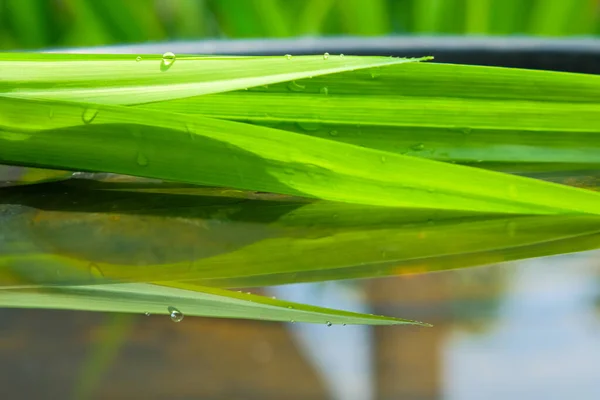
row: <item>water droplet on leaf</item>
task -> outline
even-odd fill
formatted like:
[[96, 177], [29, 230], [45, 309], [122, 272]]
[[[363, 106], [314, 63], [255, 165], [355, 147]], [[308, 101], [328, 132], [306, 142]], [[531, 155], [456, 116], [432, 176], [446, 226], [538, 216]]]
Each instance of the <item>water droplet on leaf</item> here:
[[327, 60], [329, 57], [331, 55], [327, 52], [326, 51], [323, 55], [323, 59]]
[[176, 58], [175, 54], [171, 52], [165, 52], [162, 57], [162, 61], [164, 65], [168, 67], [172, 65], [175, 62]]
[[98, 113], [98, 110], [93, 108], [87, 108], [83, 111], [82, 116], [82, 120], [85, 124], [89, 124], [94, 120]]
[[425, 146], [423, 143], [418, 143], [420, 144], [416, 144], [412, 146], [411, 145], [411, 149], [416, 151], [420, 151], [424, 150]]
[[95, 279], [100, 279], [104, 277], [103, 273], [102, 273], [97, 264], [93, 263], [92, 262], [89, 266], [89, 271], [91, 276]]
[[142, 57], [141, 56], [137, 56], [136, 58], [136, 62], [138, 62], [142, 61]]
[[326, 322], [327, 327], [331, 327], [332, 325], [333, 324], [329, 321]]
[[176, 308], [171, 306], [168, 307], [168, 312], [170, 313], [170, 317], [173, 322], [181, 322], [184, 318], [184, 316], [182, 312]]
[[338, 136], [338, 132], [337, 130], [333, 130], [329, 132], [329, 135], [332, 136]]
[[327, 87], [323, 87], [320, 89], [320, 93], [324, 95], [328, 95], [328, 89]]
[[290, 54], [286, 54], [285, 57], [286, 59], [291, 60], [292, 59], [292, 55]]
[[149, 316], [152, 315], [148, 312], [145, 312], [144, 314], [145, 316]]
[[291, 91], [296, 92], [300, 92], [304, 91], [306, 87], [305, 86], [300, 84], [295, 81], [292, 81], [288, 83], [288, 89]]

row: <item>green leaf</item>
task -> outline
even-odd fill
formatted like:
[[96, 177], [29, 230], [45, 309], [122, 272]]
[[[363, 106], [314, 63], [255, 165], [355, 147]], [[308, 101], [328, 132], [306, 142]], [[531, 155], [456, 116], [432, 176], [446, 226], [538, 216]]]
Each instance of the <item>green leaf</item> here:
[[600, 213], [599, 194], [588, 191], [525, 178], [379, 151], [264, 127], [194, 116], [115, 106], [98, 106], [0, 97], [0, 163], [51, 168], [111, 172], [205, 185], [255, 190], [361, 204], [422, 208], [532, 214], [583, 213]]
[[561, 170], [565, 168], [591, 169], [600, 166], [600, 76], [540, 71], [423, 63], [410, 63], [372, 70], [348, 72], [296, 82], [305, 89], [291, 96], [285, 84], [271, 85], [267, 88], [209, 95], [143, 105], [144, 108], [188, 114], [196, 114], [275, 127], [317, 137], [403, 154], [445, 161], [452, 161], [501, 170], [525, 171], [537, 164], [537, 170]]
[[343, 324], [394, 325], [405, 324], [429, 326], [420, 322], [401, 319], [342, 311], [278, 300], [255, 295], [199, 286], [191, 284], [178, 284], [178, 288], [147, 284], [123, 284], [59, 287], [48, 289], [22, 289], [0, 290], [0, 307], [41, 308], [132, 313], [171, 314], [170, 306], [178, 310], [185, 316], [196, 316], [226, 318], [253, 319], [271, 321]]
[[39, 98], [125, 105], [161, 101], [228, 91], [353, 70], [419, 61], [422, 59], [404, 59], [384, 57], [335, 57], [313, 56], [291, 57], [282, 56], [270, 57], [221, 57], [178, 56], [173, 63], [166, 62], [161, 55], [114, 55], [23, 53], [0, 53], [0, 95], [23, 98]]

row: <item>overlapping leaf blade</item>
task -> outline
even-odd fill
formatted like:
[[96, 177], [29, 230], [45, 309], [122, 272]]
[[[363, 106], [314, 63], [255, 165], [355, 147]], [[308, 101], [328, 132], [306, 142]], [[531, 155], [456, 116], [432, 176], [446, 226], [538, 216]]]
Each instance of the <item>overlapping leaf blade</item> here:
[[[192, 308], [192, 314], [284, 320], [377, 323], [370, 317], [311, 309], [295, 318], [295, 306], [253, 299], [191, 283], [226, 287], [385, 275], [418, 269], [426, 271], [505, 260], [597, 247], [598, 217], [577, 215], [600, 213], [598, 194], [534, 180], [427, 160], [421, 157], [478, 164], [490, 168], [505, 169], [508, 163], [522, 163], [518, 170], [550, 170], [596, 168], [600, 80], [587, 76], [453, 66], [410, 66], [412, 60], [345, 57], [268, 58], [246, 57], [192, 57], [171, 62], [155, 56], [117, 56], [13, 54], [0, 59], [0, 162], [28, 166], [112, 172], [191, 183], [263, 191], [346, 202], [341, 204], [283, 201], [278, 212], [257, 213], [256, 206], [249, 214], [269, 220], [225, 227], [220, 251], [211, 253], [184, 255], [182, 261], [150, 263], [135, 269], [136, 255], [124, 262], [108, 261], [62, 243], [32, 239], [49, 220], [45, 233], [52, 235], [52, 221], [63, 216], [37, 211], [28, 233], [7, 230], [8, 239], [2, 259], [4, 286], [14, 289], [0, 291], [0, 301], [7, 305], [142, 312], [144, 306], [166, 313], [165, 303], [178, 301]], [[144, 217], [161, 230], [182, 215], [153, 218], [153, 210], [140, 206], [125, 216], [114, 211], [94, 217], [87, 208], [65, 220], [86, 227], [113, 221], [128, 229], [122, 238], [139, 230]], [[21, 223], [29, 211], [7, 202], [0, 215], [8, 225]], [[220, 213], [241, 209], [228, 201], [214, 204]], [[112, 281], [163, 282], [156, 284], [108, 284]], [[206, 224], [206, 218], [187, 215], [192, 224]], [[359, 221], [347, 216], [362, 213], [372, 219]], [[165, 251], [150, 240], [147, 247], [153, 251]], [[450, 247], [443, 237], [457, 235]], [[438, 209], [436, 218], [422, 218]], [[386, 67], [379, 70], [360, 71], [368, 67]], [[324, 215], [346, 215], [339, 220]], [[132, 237], [133, 242], [144, 242], [144, 238]], [[210, 239], [216, 240], [209, 223]], [[581, 140], [591, 145], [583, 150]], [[386, 209], [371, 206], [403, 207]]]
[[475, 164], [480, 167], [521, 171], [536, 170], [553, 170], [597, 168], [600, 163], [600, 77], [591, 75], [424, 63], [415, 63], [365, 71], [355, 71], [296, 82], [305, 89], [291, 97], [287, 85], [279, 84], [254, 90], [223, 93], [142, 105], [146, 108], [190, 114], [199, 114], [266, 125], [310, 135], [387, 151], [441, 160]]
[[169, 307], [174, 307], [185, 315], [210, 317], [252, 319], [271, 321], [343, 324], [395, 325], [404, 324], [428, 325], [416, 321], [341, 311], [283, 301], [255, 295], [193, 285], [179, 285], [191, 290], [147, 284], [107, 284], [99, 285], [60, 287], [49, 289], [22, 289], [0, 290], [0, 306], [5, 307], [62, 309], [134, 313], [171, 314]]
[[175, 114], [120, 106], [92, 106], [46, 100], [27, 100], [2, 97], [0, 101], [0, 162], [18, 165], [111, 172], [206, 185], [221, 186], [303, 196], [358, 204], [532, 214], [579, 213], [600, 213], [600, 194], [535, 180], [370, 149], [275, 129], [190, 115]]

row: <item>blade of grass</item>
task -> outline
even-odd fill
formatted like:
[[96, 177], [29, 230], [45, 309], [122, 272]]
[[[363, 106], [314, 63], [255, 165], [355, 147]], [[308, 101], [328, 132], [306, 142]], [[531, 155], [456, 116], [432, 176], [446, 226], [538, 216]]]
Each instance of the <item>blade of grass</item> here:
[[303, 10], [299, 19], [297, 31], [300, 34], [316, 34], [321, 32], [322, 28], [331, 12], [335, 4], [335, 0], [309, 0], [304, 2]]
[[288, 1], [282, 2], [279, 0], [250, 0], [250, 1], [255, 9], [260, 23], [267, 37], [286, 37], [292, 35], [292, 26], [295, 25], [295, 19], [291, 18], [292, 16], [286, 12], [286, 8]]
[[91, 345], [91, 354], [87, 356], [80, 372], [74, 388], [72, 398], [82, 400], [91, 398], [95, 390], [98, 386], [104, 374], [117, 357], [119, 352], [135, 324], [135, 320], [133, 316], [126, 314], [116, 314], [107, 316], [107, 321], [102, 328], [106, 336], [101, 338], [99, 342]]
[[[134, 55], [39, 54], [38, 54], [0, 53], [0, 94], [7, 96], [26, 98], [42, 98], [114, 104], [137, 104], [189, 97], [295, 80], [309, 77], [388, 65], [416, 62], [422, 59], [403, 59], [380, 57], [340, 57], [308, 56], [288, 58], [283, 56], [273, 57], [180, 57], [167, 66], [161, 55], [144, 55], [137, 63]], [[299, 86], [291, 90], [302, 90]]]
[[378, 151], [284, 131], [227, 121], [124, 107], [106, 106], [91, 107], [59, 102], [0, 98], [0, 141], [0, 162], [28, 166], [111, 172], [199, 184], [304, 196], [344, 202], [377, 205], [513, 213], [600, 213], [597, 193], [525, 178]]
[[371, 0], [367, 1], [359, 0], [337, 0], [338, 10], [341, 18], [340, 21], [344, 33], [351, 33], [355, 35], [385, 35], [391, 33], [391, 28], [389, 18], [388, 5], [385, 0]]
[[220, 29], [226, 36], [239, 38], [254, 37], [262, 37], [266, 35], [265, 27], [261, 23], [258, 13], [259, 11], [255, 6], [254, 1], [240, 0], [231, 0], [225, 1], [215, 0], [211, 0], [209, 4], [215, 15]]
[[68, 46], [79, 46], [86, 45], [91, 46], [115, 43], [115, 40], [107, 29], [103, 21], [99, 16], [95, 14], [90, 1], [86, 0], [65, 0], [64, 5], [74, 17], [72, 25], [67, 31], [66, 37], [63, 39], [63, 43]]
[[170, 306], [176, 308], [185, 316], [198, 316], [224, 318], [253, 319], [271, 321], [317, 323], [321, 324], [398, 325], [402, 324], [427, 325], [416, 321], [356, 313], [294, 303], [255, 295], [199, 286], [192, 284], [178, 284], [179, 288], [174, 288], [149, 284], [117, 284], [109, 285], [75, 286], [42, 290], [24, 289], [0, 290], [0, 307], [68, 309], [75, 310], [116, 312], [141, 314], [145, 313], [167, 315], [171, 314]]
[[419, 0], [413, 2], [412, 6], [413, 14], [413, 32], [418, 33], [464, 33], [464, 0]]
[[[354, 72], [315, 78], [308, 81], [296, 82], [293, 87], [302, 91], [290, 93], [289, 83], [272, 85], [257, 93], [249, 91], [181, 99], [167, 103], [161, 102], [143, 106], [184, 113], [198, 113], [230, 119], [250, 119], [254, 122], [268, 124], [284, 121], [293, 124], [278, 127], [379, 149], [435, 159], [479, 164], [484, 167], [492, 163], [546, 163], [548, 168], [553, 164], [566, 163], [598, 165], [598, 158], [594, 143], [597, 135], [600, 98], [600, 79], [596, 76], [491, 68], [427, 64], [403, 64], [375, 72]], [[201, 69], [214, 74], [209, 77], [201, 75], [208, 82], [182, 86], [166, 85], [193, 79], [196, 68], [186, 69], [172, 75], [155, 75], [155, 61], [149, 61], [149, 68], [139, 82], [134, 79], [130, 61], [117, 61], [109, 55], [105, 66], [96, 58], [90, 68], [113, 83], [99, 82], [82, 68], [83, 64], [73, 65], [68, 77], [56, 75], [56, 68], [47, 68], [49, 60], [70, 56], [37, 59], [26, 55], [12, 56], [5, 64], [7, 91], [35, 80], [42, 82], [43, 94], [36, 90], [17, 94], [75, 99], [88, 97], [96, 101], [125, 104], [146, 99], [150, 91], [152, 99], [179, 98], [198, 92], [223, 91], [251, 84], [245, 80], [214, 80], [236, 73], [244, 66], [254, 65], [254, 74], [264, 74], [265, 63], [256, 59], [180, 60], [191, 63], [187, 67], [207, 65]], [[322, 66], [322, 59], [299, 59], [298, 68]], [[54, 79], [66, 79], [65, 89], [47, 91]], [[119, 80], [110, 74], [111, 66], [125, 74]], [[26, 64], [28, 73], [22, 74], [20, 61], [31, 60]], [[280, 58], [275, 61], [278, 71], [287, 64]], [[285, 79], [279, 76], [261, 81], [266, 83]], [[312, 125], [309, 130], [296, 126], [298, 122]], [[215, 70], [228, 65], [229, 70], [224, 73]], [[113, 88], [115, 84], [132, 85], [127, 88]], [[108, 94], [93, 85], [107, 86]], [[589, 149], [582, 149], [581, 142], [588, 143]], [[361, 113], [356, 112], [357, 103], [360, 102]], [[153, 86], [136, 85], [151, 82]], [[14, 61], [17, 68], [8, 68]], [[80, 55], [72, 60], [82, 60]]]
[[43, 182], [56, 181], [67, 179], [73, 176], [73, 172], [67, 171], [53, 170], [33, 168], [22, 168], [0, 165], [0, 187], [34, 184]]
[[571, 34], [578, 34], [588, 32], [594, 21], [597, 17], [597, 11], [598, 5], [596, 0], [574, 0], [570, 1], [556, 0], [537, 0], [534, 5], [534, 9], [531, 15], [530, 30], [531, 34], [547, 36], [561, 36]]
[[493, 34], [506, 35], [523, 34], [527, 32], [528, 24], [532, 7], [532, 2], [524, 2], [521, 0], [492, 0], [490, 7], [489, 33]]
[[466, 0], [465, 8], [465, 33], [470, 34], [483, 34], [489, 32], [492, 14], [490, 13], [492, 5], [492, 0]]
[[188, 114], [197, 114], [275, 127], [313, 136], [398, 153], [447, 161], [469, 163], [501, 169], [506, 165], [539, 163], [541, 169], [572, 164], [581, 169], [596, 168], [600, 162], [599, 136], [600, 126], [600, 76], [480, 67], [418, 63], [383, 68], [376, 72], [358, 71], [297, 81], [305, 89], [291, 96], [285, 84], [275, 84], [265, 88], [195, 97], [143, 105], [144, 108]]
[[209, 36], [208, 17], [208, 12], [205, 0], [191, 2], [187, 0], [178, 0], [169, 2], [173, 7], [174, 18], [173, 19], [171, 28], [177, 37], [182, 38], [204, 37]]
[[128, 0], [123, 2], [107, 1], [97, 1], [93, 0], [88, 2], [90, 7], [95, 15], [102, 20], [107, 32], [113, 37], [113, 41], [120, 43], [125, 42], [138, 42], [164, 40], [166, 37], [166, 33], [158, 17], [157, 10], [146, 0]]
[[49, 12], [48, 6], [48, 2], [41, 0], [12, 0], [4, 3], [4, 8], [8, 14], [7, 16], [13, 30], [24, 47], [28, 47], [41, 48], [47, 45], [47, 40], [48, 20], [45, 13]]

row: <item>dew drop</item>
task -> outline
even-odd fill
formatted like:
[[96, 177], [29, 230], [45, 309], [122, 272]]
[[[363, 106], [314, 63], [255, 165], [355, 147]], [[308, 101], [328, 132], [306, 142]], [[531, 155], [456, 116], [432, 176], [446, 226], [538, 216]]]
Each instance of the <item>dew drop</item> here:
[[48, 116], [51, 120], [54, 116], [54, 112], [53, 109], [50, 109], [48, 113]]
[[170, 317], [173, 322], [181, 322], [184, 318], [184, 316], [182, 312], [176, 308], [171, 306], [168, 307], [168, 312], [170, 313]]
[[386, 163], [387, 160], [385, 156], [381, 156], [380, 159], [381, 163]]
[[136, 58], [136, 62], [138, 62], [142, 61], [142, 57], [141, 56], [137, 56]]
[[150, 316], [151, 315], [150, 312], [145, 312], [144, 315], [146, 316]]
[[149, 163], [147, 158], [142, 152], [138, 152], [136, 160], [138, 165], [144, 167], [148, 165]]
[[287, 306], [288, 309], [293, 309], [293, 306]]
[[328, 93], [328, 88], [326, 87], [322, 87], [320, 90], [320, 94], [327, 95], [328, 95], [329, 91]]
[[90, 263], [89, 268], [90, 275], [95, 279], [102, 279], [104, 276], [100, 269], [99, 269], [98, 265], [94, 263]]
[[82, 121], [86, 124], [90, 124], [94, 120], [98, 113], [98, 110], [93, 108], [87, 108], [83, 111], [82, 116]]
[[340, 54], [339, 56], [340, 58], [344, 58], [345, 57], [344, 54]]
[[411, 149], [416, 151], [420, 151], [424, 150], [425, 146], [423, 143], [418, 143], [420, 144], [416, 144], [412, 146], [411, 145]]
[[295, 324], [296, 321], [294, 320], [290, 320], [290, 323]]
[[292, 81], [288, 83], [288, 89], [291, 91], [296, 92], [300, 92], [304, 91], [306, 87], [305, 86], [300, 84], [295, 81]]
[[345, 324], [341, 324], [344, 326], [348, 325], [344, 323]]
[[277, 299], [276, 296], [271, 296], [271, 299], [276, 300]]
[[165, 52], [162, 57], [162, 61], [164, 65], [168, 67], [172, 65], [175, 62], [176, 58], [175, 54], [171, 52]]
[[326, 51], [323, 55], [323, 59], [326, 60], [329, 58], [330, 54], [327, 52]]
[[287, 60], [291, 60], [292, 59], [292, 55], [290, 54], [286, 54], [285, 57]]
[[331, 327], [332, 325], [333, 324], [329, 321], [326, 322], [327, 327]]
[[333, 130], [329, 132], [329, 135], [332, 136], [338, 136], [338, 134], [339, 134], [337, 130]]
[[466, 128], [462, 128], [462, 133], [465, 135], [470, 135], [472, 131], [473, 130], [469, 127], [464, 127]]

